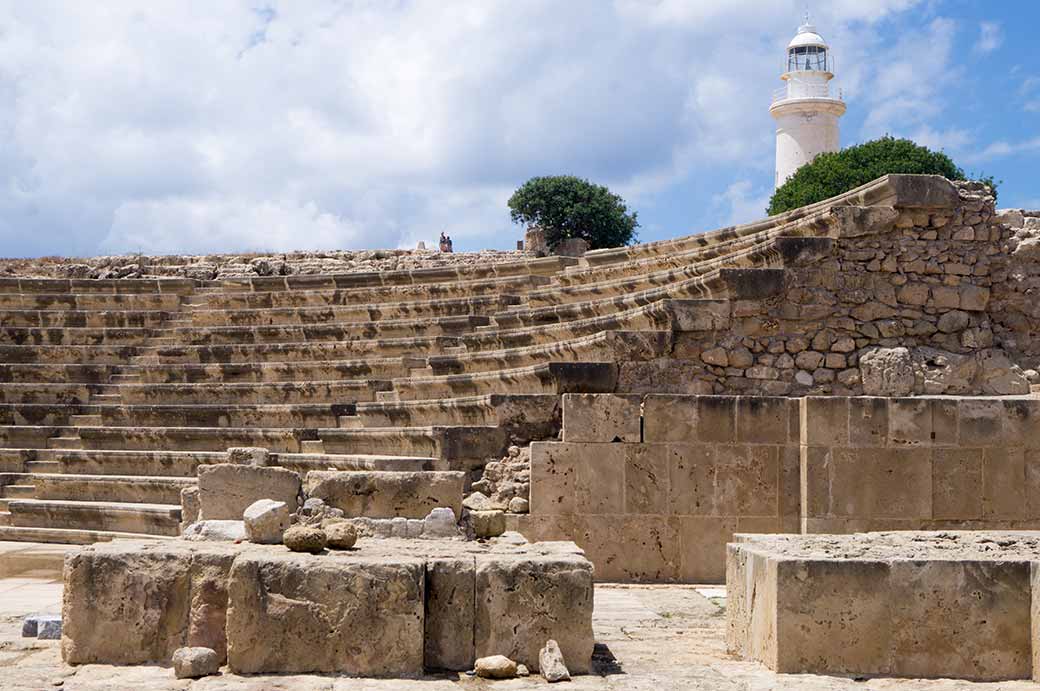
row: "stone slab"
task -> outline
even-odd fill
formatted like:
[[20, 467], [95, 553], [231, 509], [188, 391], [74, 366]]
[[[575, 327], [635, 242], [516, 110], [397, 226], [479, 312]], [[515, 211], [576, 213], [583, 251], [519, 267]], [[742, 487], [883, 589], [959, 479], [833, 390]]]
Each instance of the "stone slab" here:
[[941, 677], [988, 681], [1032, 678], [1032, 612], [1037, 595], [1032, 588], [1031, 569], [1040, 559], [1040, 532], [948, 531], [785, 536], [773, 535], [738, 536], [728, 547], [727, 590], [729, 594], [727, 644], [730, 651], [782, 673], [843, 674], [862, 676]]
[[301, 479], [297, 473], [281, 468], [226, 463], [200, 466], [198, 470], [199, 504], [199, 520], [242, 520], [244, 510], [259, 499], [269, 499], [285, 502], [293, 511], [297, 505], [301, 487]]

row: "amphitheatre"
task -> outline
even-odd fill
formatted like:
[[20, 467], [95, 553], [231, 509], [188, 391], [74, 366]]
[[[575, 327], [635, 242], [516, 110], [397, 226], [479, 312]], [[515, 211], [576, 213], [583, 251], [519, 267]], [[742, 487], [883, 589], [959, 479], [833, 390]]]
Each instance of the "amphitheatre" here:
[[[566, 258], [523, 253], [347, 252], [290, 255], [13, 260], [0, 264], [0, 590], [0, 685], [4, 688], [377, 689], [524, 688], [541, 686], [548, 639], [556, 640], [577, 689], [1031, 688], [1040, 671], [1040, 379], [1040, 211], [998, 210], [986, 185], [931, 176], [889, 175], [835, 198], [746, 225]], [[291, 551], [281, 544], [287, 520], [350, 535], [346, 549]], [[221, 674], [176, 680], [170, 664], [181, 647], [210, 647]], [[476, 659], [494, 654], [522, 663], [533, 676], [503, 682], [470, 677]], [[61, 641], [21, 637], [24, 615], [61, 612]]]

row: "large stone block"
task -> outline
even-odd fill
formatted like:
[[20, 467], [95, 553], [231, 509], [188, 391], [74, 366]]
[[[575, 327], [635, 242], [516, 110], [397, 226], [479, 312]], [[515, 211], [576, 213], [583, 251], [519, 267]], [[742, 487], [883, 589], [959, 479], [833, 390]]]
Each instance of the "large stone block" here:
[[146, 544], [122, 541], [82, 549], [67, 556], [64, 570], [62, 655], [68, 664], [100, 663], [113, 664], [168, 663], [175, 649], [185, 646], [212, 647], [222, 658], [226, 649], [223, 626], [227, 598], [225, 585], [234, 555], [234, 546], [208, 543], [202, 548], [193, 543]]
[[306, 477], [306, 492], [309, 497], [318, 497], [330, 506], [340, 509], [349, 517], [388, 518], [399, 517], [423, 519], [435, 508], [445, 507], [453, 509], [457, 516], [461, 514], [465, 474], [460, 471], [399, 472], [395, 471], [310, 471]]
[[569, 671], [580, 674], [589, 672], [594, 642], [592, 627], [593, 587], [592, 565], [583, 556], [562, 552], [542, 555], [493, 555], [476, 557], [475, 642], [477, 658], [500, 653], [534, 671], [538, 670], [539, 651], [550, 638], [558, 641]]
[[233, 464], [202, 465], [198, 469], [199, 493], [199, 520], [242, 520], [243, 512], [257, 500], [266, 499], [284, 502], [293, 510], [297, 506], [302, 482], [298, 474], [283, 468]]
[[316, 558], [309, 555], [243, 554], [235, 561], [230, 574], [227, 626], [229, 668], [238, 674], [283, 673], [331, 673], [378, 677], [418, 677], [423, 671], [424, 602], [424, 560], [406, 557], [385, 558], [343, 557]]
[[641, 437], [641, 397], [637, 395], [624, 396], [612, 394], [564, 394], [563, 399], [563, 442], [639, 442]]
[[628, 445], [618, 444], [600, 444], [536, 443], [531, 445], [531, 512], [550, 514], [606, 514], [623, 513], [626, 452]]
[[1035, 533], [944, 533], [877, 533], [842, 536], [738, 536], [728, 549], [728, 646], [732, 653], [761, 661], [777, 672], [827, 674], [957, 678], [984, 681], [1030, 678], [1032, 666], [1031, 612], [1033, 605], [1030, 564], [1040, 558], [1040, 544]]

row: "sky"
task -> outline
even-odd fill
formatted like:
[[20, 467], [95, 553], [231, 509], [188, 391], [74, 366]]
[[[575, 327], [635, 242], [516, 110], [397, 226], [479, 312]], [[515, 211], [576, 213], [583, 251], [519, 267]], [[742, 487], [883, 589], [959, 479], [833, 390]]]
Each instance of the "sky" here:
[[514, 247], [524, 230], [510, 222], [506, 201], [532, 175], [573, 174], [607, 185], [639, 213], [641, 241], [669, 238], [761, 218], [772, 190], [775, 128], [767, 109], [783, 68], [784, 49], [808, 9], [836, 59], [836, 79], [849, 108], [841, 122], [843, 147], [892, 133], [947, 152], [964, 170], [1001, 179], [999, 206], [1040, 208], [1040, 2], [1033, 0], [609, 0], [107, 0], [0, 0], [0, 256], [202, 253], [432, 246], [442, 230], [452, 236], [456, 251]]

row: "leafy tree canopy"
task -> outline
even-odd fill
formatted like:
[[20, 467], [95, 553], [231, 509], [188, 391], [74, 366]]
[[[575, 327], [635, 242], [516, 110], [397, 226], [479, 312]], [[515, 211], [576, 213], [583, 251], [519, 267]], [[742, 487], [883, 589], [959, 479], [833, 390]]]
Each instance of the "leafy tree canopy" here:
[[[945, 153], [932, 151], [909, 140], [887, 136], [882, 138], [836, 152], [820, 154], [810, 163], [797, 170], [772, 196], [767, 213], [773, 215], [827, 199], [872, 181], [886, 174], [896, 173], [941, 175], [951, 180], [965, 180], [965, 173]], [[996, 182], [990, 177], [982, 178], [996, 194]]]
[[605, 187], [574, 176], [544, 176], [532, 178], [519, 187], [508, 201], [512, 220], [517, 223], [540, 227], [545, 231], [547, 244], [551, 248], [566, 238], [581, 238], [587, 241], [591, 249], [615, 247], [628, 244], [636, 239], [635, 229], [638, 225], [636, 212], [629, 213], [623, 199]]

